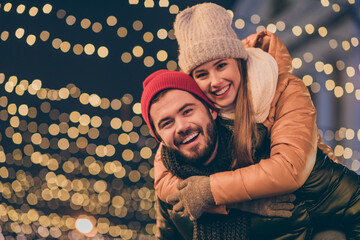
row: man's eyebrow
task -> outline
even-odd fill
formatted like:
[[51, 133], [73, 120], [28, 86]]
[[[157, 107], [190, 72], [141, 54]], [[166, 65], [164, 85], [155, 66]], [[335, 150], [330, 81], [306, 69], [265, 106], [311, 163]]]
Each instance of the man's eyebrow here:
[[[177, 113], [181, 112], [182, 111], [187, 107], [195, 105], [194, 103], [188, 103], [184, 104], [181, 108], [178, 109]], [[159, 120], [158, 124], [157, 124], [159, 128], [160, 130], [161, 128], [161, 124], [166, 121], [170, 119], [170, 117], [166, 117], [164, 118]]]
[[193, 103], [187, 103], [183, 105], [178, 111], [178, 113], [182, 111], [183, 111], [183, 109], [187, 108], [185, 107], [196, 105]]

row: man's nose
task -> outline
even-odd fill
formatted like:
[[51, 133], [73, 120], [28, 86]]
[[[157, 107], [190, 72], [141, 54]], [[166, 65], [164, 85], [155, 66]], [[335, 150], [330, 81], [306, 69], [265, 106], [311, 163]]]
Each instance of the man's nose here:
[[189, 127], [189, 123], [186, 118], [181, 118], [176, 121], [176, 131], [178, 134], [182, 134], [186, 132], [186, 131]]

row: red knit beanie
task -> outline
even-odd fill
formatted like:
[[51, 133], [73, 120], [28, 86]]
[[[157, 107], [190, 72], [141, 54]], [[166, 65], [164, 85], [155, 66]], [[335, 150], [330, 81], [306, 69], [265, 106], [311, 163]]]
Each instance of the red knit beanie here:
[[149, 128], [155, 137], [157, 141], [161, 141], [155, 136], [155, 129], [152, 128], [150, 121], [150, 117], [149, 113], [151, 100], [154, 98], [156, 94], [164, 90], [169, 89], [177, 89], [186, 91], [194, 95], [208, 104], [212, 109], [216, 110], [216, 108], [208, 99], [202, 92], [192, 77], [182, 72], [177, 71], [163, 70], [158, 70], [150, 75], [144, 80], [143, 85], [143, 91], [141, 99], [141, 105], [142, 115]]

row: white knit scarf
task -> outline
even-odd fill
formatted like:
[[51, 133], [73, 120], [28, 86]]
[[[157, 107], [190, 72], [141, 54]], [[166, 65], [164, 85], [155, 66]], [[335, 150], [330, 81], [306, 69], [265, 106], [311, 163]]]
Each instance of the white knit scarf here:
[[[278, 66], [274, 58], [269, 54], [265, 52], [259, 48], [247, 48], [248, 55], [247, 64], [248, 84], [249, 82], [252, 96], [252, 102], [254, 110], [256, 123], [260, 123], [264, 122], [269, 114], [270, 106], [275, 94], [278, 78]], [[220, 108], [220, 115], [221, 117], [233, 119], [235, 114], [229, 113], [221, 112]]]

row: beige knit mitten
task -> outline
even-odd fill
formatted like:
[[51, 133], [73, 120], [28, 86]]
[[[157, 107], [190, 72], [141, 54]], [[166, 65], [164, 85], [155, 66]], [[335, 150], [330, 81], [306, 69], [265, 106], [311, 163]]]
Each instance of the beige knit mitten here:
[[297, 197], [293, 194], [285, 194], [287, 195], [276, 196], [267, 198], [257, 199], [249, 201], [237, 203], [228, 204], [227, 207], [237, 209], [242, 211], [251, 213], [263, 216], [272, 217], [280, 217], [289, 218], [293, 215], [291, 211], [294, 207], [293, 203]]
[[210, 207], [215, 205], [214, 199], [210, 187], [210, 178], [206, 176], [192, 176], [179, 183], [177, 187], [179, 191], [167, 197], [167, 202], [173, 205], [173, 211], [188, 217], [193, 221], [197, 219]]

